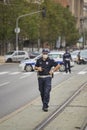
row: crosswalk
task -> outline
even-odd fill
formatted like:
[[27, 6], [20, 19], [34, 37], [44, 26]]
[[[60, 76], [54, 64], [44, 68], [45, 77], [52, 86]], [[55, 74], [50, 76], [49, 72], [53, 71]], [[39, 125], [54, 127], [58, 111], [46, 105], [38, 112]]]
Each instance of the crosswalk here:
[[2, 71], [4, 72], [0, 72], [0, 75], [7, 75], [5, 74], [10, 75], [19, 75], [17, 74], [24, 75], [28, 75], [34, 73], [32, 72], [23, 72], [17, 71], [13, 72], [7, 71]]
[[87, 73], [87, 71], [81, 71], [77, 74], [79, 74], [83, 75]]
[[3, 75], [8, 73], [10, 72], [0, 72], [0, 75]]
[[[0, 76], [5, 75], [12, 75], [10, 76], [15, 75], [21, 75], [25, 77], [28, 77], [26, 76], [33, 74], [31, 73], [36, 73], [34, 72], [23, 72], [17, 71], [13, 72], [7, 71], [2, 71], [4, 72], [0, 72]], [[81, 71], [77, 72], [78, 75], [82, 75], [87, 74], [87, 71]], [[53, 73], [56, 75], [57, 74], [63, 74], [64, 75], [66, 73], [62, 72], [56, 71], [58, 72]], [[73, 73], [74, 73], [74, 72], [73, 71]]]

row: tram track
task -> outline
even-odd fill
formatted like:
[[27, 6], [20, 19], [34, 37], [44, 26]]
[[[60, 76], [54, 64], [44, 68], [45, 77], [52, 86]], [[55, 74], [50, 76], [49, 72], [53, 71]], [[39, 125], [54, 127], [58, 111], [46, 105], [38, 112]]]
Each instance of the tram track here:
[[57, 108], [56, 109], [53, 113], [52, 111], [52, 114], [51, 114], [39, 124], [36, 126], [34, 130], [42, 130], [52, 121], [57, 117], [58, 117], [59, 114], [62, 113], [67, 106], [68, 105], [73, 101], [74, 98], [75, 100], [76, 96], [78, 96], [83, 89], [87, 86], [87, 81], [85, 82], [79, 86], [77, 90], [74, 92], [73, 93], [73, 94], [67, 99]]

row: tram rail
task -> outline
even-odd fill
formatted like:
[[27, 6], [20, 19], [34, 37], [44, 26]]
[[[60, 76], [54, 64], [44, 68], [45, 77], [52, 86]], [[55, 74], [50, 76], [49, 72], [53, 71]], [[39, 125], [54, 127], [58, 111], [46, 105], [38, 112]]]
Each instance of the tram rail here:
[[[67, 99], [51, 114], [39, 124], [37, 125], [34, 130], [43, 130], [51, 121], [54, 120], [56, 117], [58, 117], [59, 114], [64, 111], [63, 110], [67, 107], [67, 105], [69, 105], [73, 101], [73, 99], [75, 99], [75, 98], [87, 86], [87, 81], [80, 85], [79, 88]], [[86, 123], [84, 127], [83, 126], [81, 130], [85, 130], [86, 126], [87, 126], [87, 124]], [[84, 128], [84, 129], [83, 129]]]

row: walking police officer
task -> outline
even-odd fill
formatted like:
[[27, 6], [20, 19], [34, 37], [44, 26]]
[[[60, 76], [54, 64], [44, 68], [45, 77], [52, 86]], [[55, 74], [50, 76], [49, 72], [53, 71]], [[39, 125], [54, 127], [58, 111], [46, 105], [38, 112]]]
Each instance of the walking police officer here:
[[65, 67], [65, 71], [67, 74], [68, 70], [70, 74], [71, 72], [71, 68], [70, 61], [72, 60], [71, 55], [68, 50], [67, 48], [63, 56], [63, 59]]
[[48, 56], [49, 50], [47, 49], [43, 49], [42, 53], [42, 57], [41, 58], [37, 60], [35, 67], [35, 68], [38, 72], [38, 79], [39, 89], [41, 97], [41, 98], [43, 104], [43, 108], [42, 106], [43, 111], [46, 111], [47, 113], [48, 109], [48, 105], [50, 98], [51, 84], [52, 77], [53, 73], [54, 72], [59, 69], [60, 65], [57, 64], [54, 60], [49, 58]]

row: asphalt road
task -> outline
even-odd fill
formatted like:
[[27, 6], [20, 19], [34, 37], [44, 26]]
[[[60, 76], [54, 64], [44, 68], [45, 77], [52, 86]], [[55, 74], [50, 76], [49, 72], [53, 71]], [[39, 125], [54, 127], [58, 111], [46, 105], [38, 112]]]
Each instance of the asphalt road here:
[[[23, 106], [30, 102], [39, 96], [38, 86], [37, 77], [37, 73], [35, 72], [21, 72], [18, 67], [18, 64], [13, 63], [11, 64], [6, 64], [0, 65], [0, 118], [1, 118], [13, 112]], [[75, 65], [72, 69], [72, 73], [70, 74], [64, 74], [64, 72], [55, 72], [54, 78], [53, 78], [52, 82], [52, 86], [54, 87], [71, 76], [72, 76], [76, 74], [84, 74], [87, 69], [87, 65]]]

